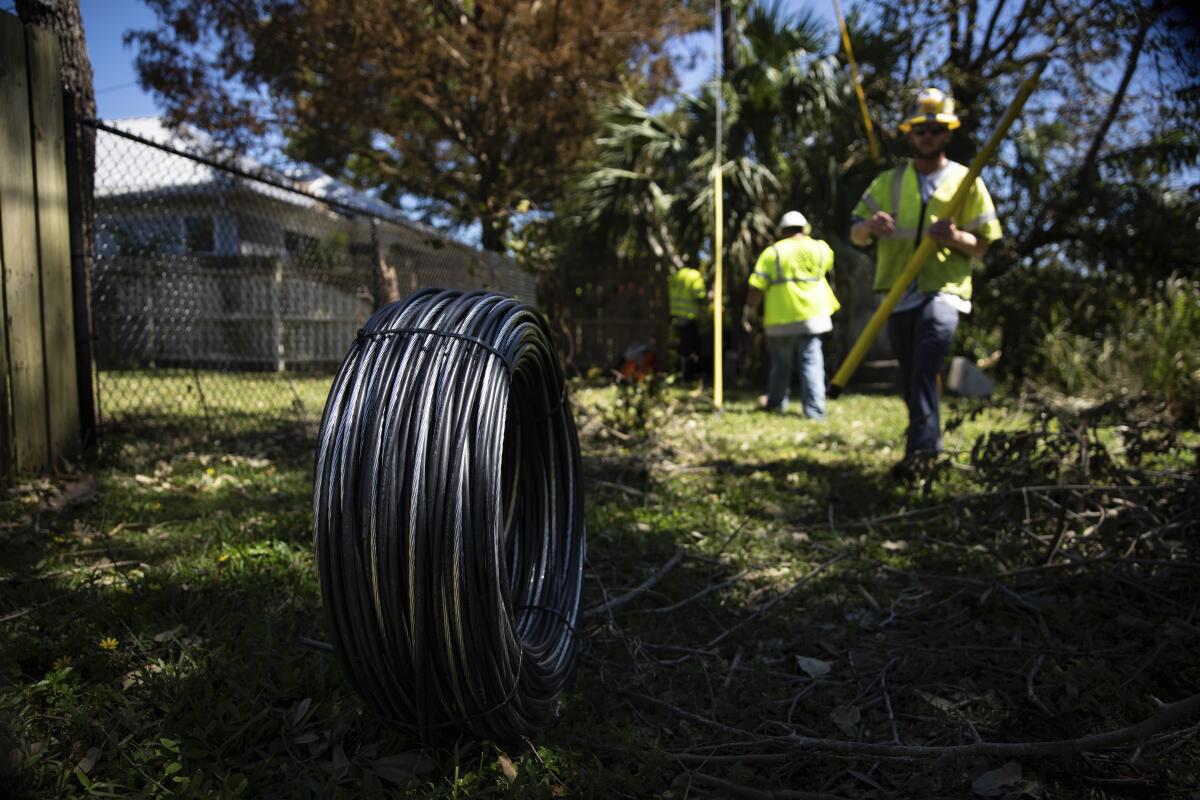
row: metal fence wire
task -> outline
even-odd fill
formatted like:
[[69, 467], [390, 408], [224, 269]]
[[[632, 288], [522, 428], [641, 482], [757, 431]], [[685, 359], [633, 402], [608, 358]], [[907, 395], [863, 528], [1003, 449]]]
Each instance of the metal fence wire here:
[[169, 129], [156, 117], [111, 122], [86, 121], [96, 132], [95, 205], [95, 256], [90, 278], [96, 403], [101, 426], [191, 428], [217, 434], [235, 434], [266, 426], [319, 420], [332, 376], [367, 316], [393, 292], [403, 296], [425, 286], [499, 291], [534, 305], [536, 289], [533, 277], [502, 256], [476, 250], [402, 218], [400, 211], [317, 172], [286, 174], [268, 169], [251, 158], [224, 156], [212, 140], [195, 131]]

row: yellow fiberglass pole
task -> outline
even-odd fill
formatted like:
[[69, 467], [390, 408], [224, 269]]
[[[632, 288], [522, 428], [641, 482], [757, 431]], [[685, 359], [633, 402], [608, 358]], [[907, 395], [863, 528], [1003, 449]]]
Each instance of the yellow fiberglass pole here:
[[714, 202], [714, 283], [714, 368], [713, 376], [714, 406], [719, 409], [723, 406], [723, 263], [722, 255], [723, 247], [723, 185], [721, 169], [718, 165], [714, 170], [713, 184]]
[[881, 153], [880, 146], [874, 131], [853, 52], [847, 26], [841, 8], [839, 0], [833, 0], [841, 32], [843, 44], [845, 49], [862, 115], [868, 141], [873, 159], [878, 163], [881, 159]]
[[713, 399], [714, 407], [719, 410], [723, 407], [723, 265], [722, 261], [723, 235], [722, 137], [723, 133], [722, 105], [723, 101], [723, 40], [721, 0], [714, 0], [714, 54], [716, 77], [714, 89], [715, 113], [715, 140], [713, 170], [713, 184], [714, 232], [713, 243], [714, 277]]
[[[926, 234], [906, 263], [901, 273], [883, 299], [832, 379], [829, 394], [835, 398], [846, 386], [906, 289], [918, 275], [926, 262], [940, 245]], [[946, 208], [945, 216], [951, 218], [959, 213], [971, 188], [983, 167], [991, 158], [1035, 87], [1046, 61], [1043, 59], [1028, 78], [1020, 86], [1013, 102], [988, 140], [973, 160], [965, 177]]]

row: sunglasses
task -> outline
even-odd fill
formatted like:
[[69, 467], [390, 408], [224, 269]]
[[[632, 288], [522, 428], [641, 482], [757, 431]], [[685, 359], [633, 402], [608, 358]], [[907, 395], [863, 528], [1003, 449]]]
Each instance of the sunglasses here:
[[948, 132], [948, 127], [939, 125], [920, 125], [912, 127], [912, 134], [920, 136], [933, 136]]

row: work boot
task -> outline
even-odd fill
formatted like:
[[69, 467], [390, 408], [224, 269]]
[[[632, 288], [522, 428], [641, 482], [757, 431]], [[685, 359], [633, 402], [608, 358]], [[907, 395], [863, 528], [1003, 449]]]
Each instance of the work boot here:
[[907, 484], [932, 479], [938, 470], [941, 454], [936, 451], [915, 451], [906, 455], [889, 469], [887, 474], [888, 478], [898, 483]]

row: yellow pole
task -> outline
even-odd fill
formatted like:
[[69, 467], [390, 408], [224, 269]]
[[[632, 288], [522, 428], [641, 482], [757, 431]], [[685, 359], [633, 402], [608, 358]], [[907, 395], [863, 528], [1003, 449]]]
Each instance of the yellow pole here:
[[853, 53], [847, 26], [842, 12], [839, 0], [834, 0], [835, 9], [838, 19], [843, 43], [851, 71], [855, 89], [863, 119], [869, 145], [873, 159], [878, 163], [881, 159], [881, 153], [879, 144], [874, 131]]
[[715, 220], [714, 229], [714, 354], [713, 377], [714, 406], [719, 409], [723, 407], [723, 264], [722, 256], [723, 244], [723, 184], [720, 164], [715, 164], [714, 169], [713, 187]]
[[[918, 275], [931, 254], [940, 246], [926, 234], [906, 263], [900, 275], [882, 300], [832, 380], [829, 394], [835, 398], [846, 386], [906, 289]], [[982, 168], [990, 159], [1032, 92], [1045, 65], [1044, 59], [1021, 85], [1013, 102], [989, 139], [971, 163], [969, 171], [946, 208], [946, 217], [951, 218], [957, 215]]]
[[713, 242], [714, 276], [713, 400], [715, 409], [723, 408], [723, 268], [722, 261], [723, 239], [722, 141], [723, 131], [723, 94], [724, 34], [722, 28], [722, 0], [714, 0], [714, 57], [716, 76], [714, 87], [715, 117], [715, 139], [713, 169], [713, 181], [714, 235]]

